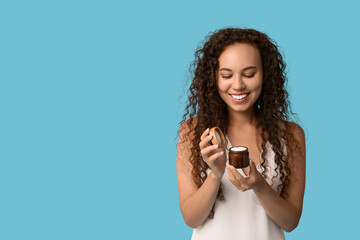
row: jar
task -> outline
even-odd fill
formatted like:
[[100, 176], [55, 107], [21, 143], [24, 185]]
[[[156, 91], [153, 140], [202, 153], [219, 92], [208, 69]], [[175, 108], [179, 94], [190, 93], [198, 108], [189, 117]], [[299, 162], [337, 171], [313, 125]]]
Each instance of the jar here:
[[234, 146], [229, 149], [229, 164], [234, 166], [236, 168], [244, 168], [249, 166], [249, 155], [248, 148], [243, 146]]

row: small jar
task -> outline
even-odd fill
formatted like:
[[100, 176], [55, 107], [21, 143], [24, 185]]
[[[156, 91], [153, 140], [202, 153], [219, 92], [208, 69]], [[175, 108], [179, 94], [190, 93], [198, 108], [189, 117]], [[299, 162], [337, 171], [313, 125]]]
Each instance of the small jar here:
[[229, 164], [234, 166], [236, 168], [244, 168], [249, 166], [249, 155], [248, 148], [243, 146], [234, 146], [236, 147], [231, 147], [229, 150]]

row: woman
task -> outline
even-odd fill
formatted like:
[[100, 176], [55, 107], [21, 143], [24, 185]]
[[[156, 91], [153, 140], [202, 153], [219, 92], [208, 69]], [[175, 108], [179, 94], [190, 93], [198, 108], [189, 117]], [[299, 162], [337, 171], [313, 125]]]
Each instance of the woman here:
[[[210, 35], [202, 48], [196, 51], [193, 65], [194, 75], [190, 89], [189, 100], [186, 111], [180, 124], [177, 160], [177, 172], [180, 207], [185, 223], [194, 229], [192, 239], [273, 239], [284, 239], [284, 230], [289, 232], [296, 228], [301, 217], [305, 184], [305, 139], [304, 132], [298, 124], [288, 121], [291, 110], [285, 85], [286, 81], [285, 64], [275, 44], [264, 34], [252, 29], [227, 28], [219, 30]], [[237, 170], [227, 162], [228, 150], [232, 146], [248, 146], [250, 161], [249, 167]], [[226, 136], [227, 146], [210, 145], [209, 127], [219, 126]]]

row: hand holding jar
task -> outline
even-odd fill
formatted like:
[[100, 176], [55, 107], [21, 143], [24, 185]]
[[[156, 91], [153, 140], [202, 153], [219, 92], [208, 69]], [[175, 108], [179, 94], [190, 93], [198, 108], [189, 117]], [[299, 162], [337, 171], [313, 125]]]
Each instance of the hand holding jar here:
[[200, 150], [201, 155], [203, 159], [208, 165], [213, 173], [215, 174], [217, 178], [221, 179], [224, 173], [226, 165], [226, 160], [225, 147], [217, 144], [215, 145], [210, 145], [210, 141], [212, 140], [213, 136], [214, 135], [208, 135], [210, 131], [208, 127], [203, 133], [201, 137], [201, 140], [199, 144]]

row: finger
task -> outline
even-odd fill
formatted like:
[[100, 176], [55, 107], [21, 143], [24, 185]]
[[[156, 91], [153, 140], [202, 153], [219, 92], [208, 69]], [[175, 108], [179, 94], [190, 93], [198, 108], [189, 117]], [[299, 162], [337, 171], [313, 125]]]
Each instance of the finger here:
[[209, 133], [209, 128], [207, 128], [203, 133], [200, 138], [202, 141]]
[[212, 163], [213, 162], [224, 154], [224, 152], [223, 151], [215, 153], [209, 157], [209, 162]]
[[217, 149], [213, 150], [213, 154], [220, 152], [221, 152], [225, 153], [225, 149], [224, 151], [219, 145]]
[[257, 168], [255, 164], [251, 159], [249, 164], [250, 166], [249, 176], [257, 173]]
[[232, 173], [236, 179], [237, 181], [242, 182], [242, 183], [246, 181], [246, 178], [241, 175], [235, 168], [234, 166], [230, 165], [229, 164], [229, 168]]
[[255, 175], [257, 170], [255, 164], [250, 158], [249, 163], [249, 167], [248, 165], [249, 171], [249, 173], [245, 179], [244, 177], [243, 183], [244, 187], [248, 189], [251, 189], [253, 185], [254, 181], [254, 177], [256, 178], [256, 175], [254, 176], [254, 173]]
[[235, 177], [231, 169], [230, 168], [230, 164], [227, 168], [228, 172], [228, 177], [231, 182], [235, 185], [238, 185], [239, 184], [237, 179]]
[[203, 156], [210, 155], [210, 153], [216, 150], [217, 148], [218, 150], [218, 145], [212, 145], [208, 146], [202, 149], [201, 151], [201, 155]]
[[209, 145], [210, 140], [212, 139], [212, 135], [208, 135], [208, 136], [201, 140], [199, 144], [200, 149], [202, 149]]
[[255, 171], [257, 170], [255, 164], [251, 159], [250, 161], [250, 172]]
[[245, 191], [245, 189], [242, 185], [242, 183], [238, 181], [238, 180], [235, 176], [233, 171], [230, 166], [230, 165], [227, 167], [228, 171], [228, 178], [230, 181], [238, 190]]

